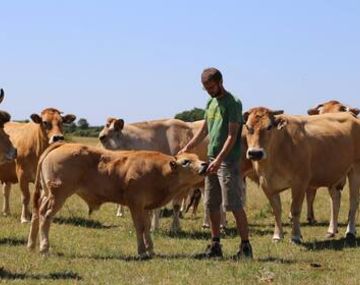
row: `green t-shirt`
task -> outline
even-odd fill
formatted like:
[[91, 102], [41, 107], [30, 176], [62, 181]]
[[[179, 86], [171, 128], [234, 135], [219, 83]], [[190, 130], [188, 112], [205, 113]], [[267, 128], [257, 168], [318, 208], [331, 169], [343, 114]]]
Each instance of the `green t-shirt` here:
[[205, 114], [205, 119], [207, 124], [209, 140], [208, 149], [208, 156], [215, 158], [221, 151], [228, 136], [228, 127], [230, 122], [236, 122], [240, 124], [240, 127], [237, 139], [232, 149], [224, 160], [230, 161], [239, 159], [241, 154], [241, 141], [242, 119], [242, 104], [240, 100], [228, 92], [223, 98], [210, 98], [207, 103]]

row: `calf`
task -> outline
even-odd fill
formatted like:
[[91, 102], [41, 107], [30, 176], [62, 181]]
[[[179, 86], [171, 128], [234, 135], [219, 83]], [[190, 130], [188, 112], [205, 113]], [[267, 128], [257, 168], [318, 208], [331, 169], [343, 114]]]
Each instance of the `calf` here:
[[98, 209], [103, 202], [115, 202], [129, 207], [136, 231], [139, 257], [145, 258], [153, 254], [153, 245], [150, 234], [150, 221], [149, 210], [161, 207], [177, 195], [198, 183], [203, 179], [202, 175], [206, 172], [207, 164], [199, 160], [195, 154], [185, 154], [175, 157], [152, 151], [110, 151], [79, 144], [63, 144], [59, 143], [47, 149], [39, 161], [35, 186], [33, 213], [27, 248], [34, 249], [38, 232], [40, 233], [40, 251], [45, 254], [49, 248], [49, 230], [52, 219], [71, 195], [77, 194], [87, 203], [90, 209]]

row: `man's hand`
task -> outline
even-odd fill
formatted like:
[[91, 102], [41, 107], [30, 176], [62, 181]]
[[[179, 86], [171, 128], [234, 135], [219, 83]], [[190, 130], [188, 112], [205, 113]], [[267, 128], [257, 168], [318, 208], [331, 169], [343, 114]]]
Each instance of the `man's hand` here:
[[221, 162], [220, 160], [216, 159], [215, 160], [211, 162], [207, 169], [207, 174], [211, 174], [216, 173], [220, 166]]

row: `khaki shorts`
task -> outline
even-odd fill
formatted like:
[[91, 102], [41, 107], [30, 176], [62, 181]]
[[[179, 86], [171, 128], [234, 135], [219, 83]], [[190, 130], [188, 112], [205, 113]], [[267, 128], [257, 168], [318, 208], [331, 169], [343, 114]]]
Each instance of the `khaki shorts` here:
[[205, 206], [210, 212], [214, 211], [219, 210], [221, 205], [222, 205], [225, 211], [233, 211], [240, 210], [244, 205], [244, 191], [243, 182], [242, 178], [240, 174], [240, 169], [239, 160], [234, 162], [222, 162], [216, 174], [210, 174], [205, 177]]

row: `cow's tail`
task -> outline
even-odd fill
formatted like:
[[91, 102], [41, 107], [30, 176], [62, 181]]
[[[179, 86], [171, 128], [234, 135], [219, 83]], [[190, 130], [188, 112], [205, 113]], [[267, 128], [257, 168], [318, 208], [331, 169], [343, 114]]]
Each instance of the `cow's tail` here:
[[[56, 149], [64, 144], [64, 142], [58, 142], [53, 144], [52, 144], [44, 151], [40, 157], [37, 167], [35, 183], [35, 191], [33, 197], [33, 211], [38, 213], [40, 205], [41, 191], [42, 190], [41, 184], [42, 177], [41, 176], [41, 172], [42, 164], [44, 160], [50, 152]], [[47, 189], [43, 189], [45, 191], [47, 191]]]
[[[33, 197], [33, 211], [31, 225], [29, 233], [27, 247], [31, 250], [35, 249], [37, 237], [39, 230], [40, 207], [42, 199], [41, 194], [41, 185], [42, 175], [41, 170], [43, 161], [51, 151], [61, 146], [64, 143], [54, 143], [47, 148], [40, 157], [37, 167], [35, 183], [35, 191]], [[48, 191], [46, 188], [44, 191]]]

